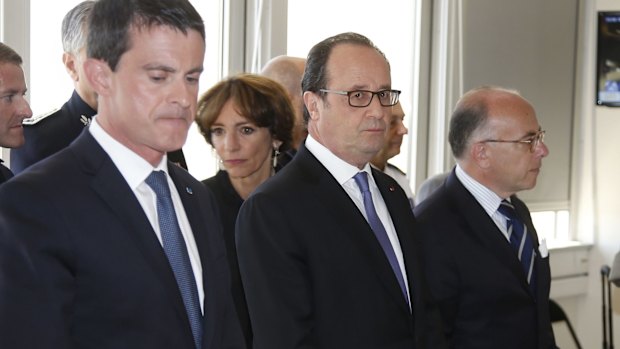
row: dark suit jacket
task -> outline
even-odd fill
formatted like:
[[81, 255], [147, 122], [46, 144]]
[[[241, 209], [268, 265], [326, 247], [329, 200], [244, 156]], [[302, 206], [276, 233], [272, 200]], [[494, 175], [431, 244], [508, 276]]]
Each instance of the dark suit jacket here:
[[254, 349], [320, 348], [325, 349], [362, 348], [442, 348], [438, 327], [439, 320], [428, 307], [425, 288], [418, 260], [418, 252], [413, 239], [414, 219], [404, 192], [393, 179], [373, 169], [373, 175], [382, 194], [395, 225], [403, 253], [412, 299], [413, 317], [410, 312], [389, 263], [365, 218], [344, 190], [327, 170], [303, 145], [291, 162], [257, 189], [253, 195], [241, 206], [236, 225], [238, 257], [254, 334]]
[[5, 166], [4, 167], [3, 162], [0, 158], [0, 184], [1, 184], [13, 177], [13, 174], [11, 170]]
[[439, 302], [446, 332], [452, 348], [471, 349], [543, 349], [556, 348], [549, 317], [549, 304], [550, 274], [548, 258], [540, 258], [538, 239], [528, 210], [524, 203], [514, 196], [511, 200], [518, 214], [527, 226], [533, 240], [537, 254], [535, 261], [537, 279], [535, 294], [531, 291], [520, 263], [509, 242], [480, 205], [458, 179], [453, 171], [438, 190], [414, 209], [420, 233], [427, 279], [433, 296]]
[[[78, 137], [83, 130], [90, 122], [96, 111], [92, 108], [74, 91], [70, 99], [59, 109], [24, 121], [24, 129], [25, 145], [11, 150], [11, 168], [15, 174], [19, 174], [29, 166], [52, 155], [68, 146], [74, 140]], [[182, 149], [168, 153], [168, 160], [187, 169], [187, 165]]]
[[17, 174], [21, 172], [29, 166], [51, 155], [68, 146], [82, 131], [96, 113], [96, 111], [83, 101], [75, 90], [70, 99], [61, 108], [49, 113], [38, 116], [24, 121], [24, 136], [26, 141], [24, 145], [18, 148], [11, 150], [11, 169]]
[[[137, 199], [112, 161], [87, 130], [66, 149], [39, 163], [0, 188], [0, 348], [194, 348], [191, 330], [179, 290], [163, 249]], [[243, 348], [242, 337], [236, 321], [229, 290], [229, 275], [221, 229], [213, 196], [204, 186], [183, 170], [168, 163], [169, 173], [177, 188], [193, 231], [202, 264], [205, 295], [204, 348]]]

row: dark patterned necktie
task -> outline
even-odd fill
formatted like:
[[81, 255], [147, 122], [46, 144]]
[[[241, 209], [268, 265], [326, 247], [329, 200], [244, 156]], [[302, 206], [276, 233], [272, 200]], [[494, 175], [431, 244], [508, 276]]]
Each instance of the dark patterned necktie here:
[[528, 233], [527, 228], [517, 215], [514, 207], [511, 203], [504, 199], [497, 210], [507, 218], [507, 228], [510, 239], [510, 243], [516, 253], [518, 258], [520, 261], [528, 283], [532, 285], [534, 274], [534, 260], [535, 254], [532, 239]]
[[402, 292], [405, 297], [407, 304], [409, 304], [409, 300], [403, 276], [399, 264], [385, 228], [381, 222], [375, 209], [373, 199], [370, 191], [366, 172], [358, 172], [354, 177], [354, 179], [362, 193], [364, 206], [368, 221], [387, 258], [400, 286]]
[[145, 181], [152, 189], [155, 193], [157, 198], [157, 214], [164, 250], [172, 269], [183, 300], [190, 324], [196, 348], [201, 348], [202, 334], [202, 325], [203, 321], [197, 287], [187, 248], [178, 223], [166, 177], [165, 171], [153, 171]]

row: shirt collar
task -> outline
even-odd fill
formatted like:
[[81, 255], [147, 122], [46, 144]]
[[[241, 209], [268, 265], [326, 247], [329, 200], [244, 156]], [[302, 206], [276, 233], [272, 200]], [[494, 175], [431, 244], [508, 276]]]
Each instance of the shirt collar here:
[[491, 190], [477, 181], [469, 175], [457, 164], [455, 172], [457, 177], [463, 185], [474, 197], [485, 210], [491, 217], [498, 209], [503, 199], [496, 194]]
[[161, 170], [168, 173], [167, 162], [167, 156], [165, 153], [159, 164], [154, 168], [150, 163], [128, 148], [119, 142], [106, 132], [99, 124], [95, 115], [89, 127], [89, 130], [95, 139], [109, 156], [129, 185], [134, 190], [145, 180], [152, 171]]
[[[357, 167], [352, 165], [341, 159], [334, 154], [327, 148], [316, 140], [309, 134], [305, 143], [306, 147], [332, 175], [337, 180], [340, 185], [342, 185], [351, 179], [356, 174], [361, 171]], [[372, 172], [369, 164], [367, 163], [362, 170], [368, 173], [369, 178], [372, 178]]]

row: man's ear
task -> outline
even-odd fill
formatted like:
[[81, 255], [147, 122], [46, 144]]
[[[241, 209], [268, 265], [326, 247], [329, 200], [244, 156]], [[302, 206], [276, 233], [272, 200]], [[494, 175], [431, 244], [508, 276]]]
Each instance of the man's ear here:
[[89, 58], [84, 62], [84, 70], [87, 78], [90, 84], [98, 95], [108, 95], [110, 88], [111, 80], [113, 73], [106, 62], [97, 59]]
[[318, 103], [320, 103], [318, 94], [310, 91], [306, 91], [303, 95], [303, 100], [306, 107], [309, 113], [310, 117], [310, 119], [315, 120], [318, 118]]
[[79, 80], [79, 76], [77, 70], [76, 63], [77, 65], [77, 60], [75, 56], [73, 54], [65, 52], [62, 57], [63, 63], [68, 73], [71, 77], [73, 80], [77, 82]]
[[490, 164], [490, 149], [488, 148], [486, 143], [482, 142], [478, 142], [471, 145], [470, 150], [470, 155], [476, 164], [481, 168], [487, 168]]

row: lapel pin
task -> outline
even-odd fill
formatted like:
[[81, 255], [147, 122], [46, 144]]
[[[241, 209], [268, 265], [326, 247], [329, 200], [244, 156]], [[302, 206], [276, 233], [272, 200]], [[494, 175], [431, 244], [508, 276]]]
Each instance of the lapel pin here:
[[193, 192], [192, 188], [188, 187], [185, 188], [187, 193], [191, 195], [193, 194]]
[[87, 117], [85, 115], [81, 115], [80, 120], [84, 125], [84, 126], [88, 126], [89, 125], [91, 120]]
[[389, 189], [390, 192], [394, 192], [395, 191], [395, 187], [394, 186], [390, 186]]

